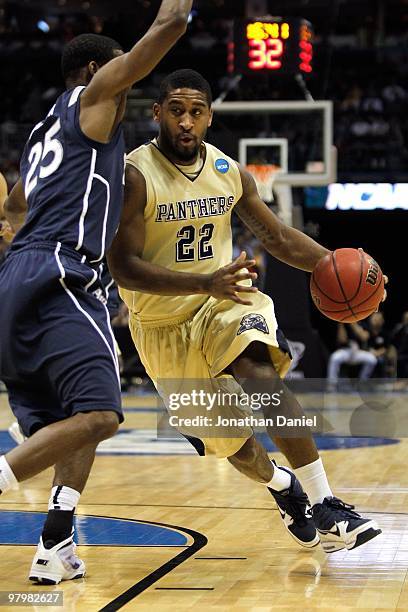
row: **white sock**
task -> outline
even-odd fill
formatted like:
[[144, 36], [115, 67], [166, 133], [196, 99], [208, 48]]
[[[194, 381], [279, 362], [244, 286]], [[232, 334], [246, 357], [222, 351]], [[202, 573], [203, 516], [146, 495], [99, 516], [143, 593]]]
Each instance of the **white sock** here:
[[18, 482], [6, 459], [6, 458], [3, 454], [0, 458], [0, 494], [4, 493], [10, 489], [14, 489], [18, 487]]
[[274, 470], [272, 478], [270, 482], [266, 483], [265, 482], [266, 486], [276, 491], [281, 491], [289, 488], [291, 484], [291, 477], [288, 472], [273, 464], [273, 470]]
[[296, 476], [300, 482], [304, 490], [307, 495], [312, 506], [317, 503], [322, 503], [325, 497], [332, 497], [333, 495], [329, 485], [323, 464], [321, 458], [307, 465], [293, 470]]
[[69, 487], [65, 486], [54, 486], [52, 489], [51, 494], [48, 505], [48, 510], [64, 510], [68, 511], [75, 510], [80, 498], [80, 493], [73, 489]]

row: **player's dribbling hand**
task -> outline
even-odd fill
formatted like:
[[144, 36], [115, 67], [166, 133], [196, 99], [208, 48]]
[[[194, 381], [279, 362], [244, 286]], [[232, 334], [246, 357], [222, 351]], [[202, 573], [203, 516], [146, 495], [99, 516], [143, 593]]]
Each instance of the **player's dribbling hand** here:
[[257, 274], [247, 270], [256, 264], [255, 260], [251, 259], [247, 259], [246, 252], [244, 251], [231, 263], [221, 268], [214, 273], [208, 276], [205, 293], [220, 299], [229, 299], [239, 304], [246, 305], [252, 305], [251, 301], [240, 296], [244, 293], [257, 293], [258, 289], [247, 285], [241, 285], [242, 281], [253, 281], [257, 279]]
[[[389, 282], [388, 275], [387, 277], [384, 273], [383, 277], [384, 281], [384, 289], [383, 296], [381, 302], [382, 303], [386, 301], [387, 297], [387, 291], [385, 287], [388, 283]], [[363, 252], [363, 250], [364, 249], [360, 248], [358, 250]], [[378, 312], [379, 310], [379, 306], [376, 311], [374, 312]]]

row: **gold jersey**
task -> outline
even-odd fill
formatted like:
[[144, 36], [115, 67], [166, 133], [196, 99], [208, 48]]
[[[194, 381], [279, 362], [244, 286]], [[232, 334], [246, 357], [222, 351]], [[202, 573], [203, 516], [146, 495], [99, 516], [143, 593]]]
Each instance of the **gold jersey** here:
[[[161, 152], [154, 141], [131, 152], [127, 157], [127, 163], [137, 168], [145, 178], [147, 190], [147, 198], [144, 216], [145, 222], [145, 243], [142, 258], [146, 261], [180, 272], [209, 274], [232, 261], [231, 212], [242, 195], [242, 181], [237, 163], [209, 143], [204, 143], [205, 153], [204, 163], [196, 178], [190, 178]], [[120, 294], [132, 313], [141, 321], [176, 320], [199, 309], [209, 297], [205, 295], [161, 296], [120, 289]]]

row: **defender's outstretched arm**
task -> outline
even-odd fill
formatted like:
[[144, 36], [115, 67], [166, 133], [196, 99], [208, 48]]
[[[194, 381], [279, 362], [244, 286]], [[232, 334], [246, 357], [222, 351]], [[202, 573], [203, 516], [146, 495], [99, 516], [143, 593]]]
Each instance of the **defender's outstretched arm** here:
[[117, 57], [105, 65], [95, 74], [84, 95], [83, 100], [87, 99], [90, 102], [105, 99], [111, 99], [148, 75], [177, 41], [186, 31], [188, 19], [191, 9], [193, 0], [163, 0], [157, 17], [147, 32], [133, 47], [129, 52]]

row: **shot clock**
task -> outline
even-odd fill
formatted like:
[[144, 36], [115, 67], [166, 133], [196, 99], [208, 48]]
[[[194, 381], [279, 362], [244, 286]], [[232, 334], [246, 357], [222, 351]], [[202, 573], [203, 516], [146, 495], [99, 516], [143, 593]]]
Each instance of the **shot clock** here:
[[293, 75], [299, 73], [307, 76], [313, 72], [313, 32], [311, 24], [306, 20], [299, 18], [290, 18], [286, 19], [282, 17], [270, 18], [265, 18], [240, 20], [234, 23], [234, 46], [233, 59], [234, 65], [232, 69], [235, 73], [252, 74], [278, 74]]

